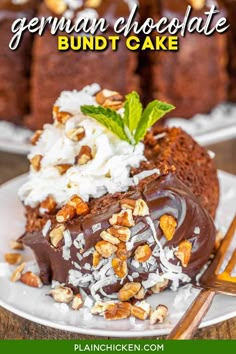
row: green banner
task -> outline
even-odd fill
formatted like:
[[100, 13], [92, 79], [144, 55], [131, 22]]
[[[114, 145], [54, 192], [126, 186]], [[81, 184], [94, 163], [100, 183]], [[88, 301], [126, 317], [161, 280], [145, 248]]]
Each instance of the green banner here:
[[126, 340], [127, 339], [119, 340], [109, 340], [100, 338], [99, 340], [49, 340], [34, 340], [30, 341], [20, 340], [11, 341], [5, 340], [0, 341], [0, 351], [4, 354], [8, 352], [15, 353], [33, 354], [42, 353], [64, 354], [75, 353], [137, 353], [156, 353], [158, 352], [168, 354], [193, 354], [195, 353], [200, 354], [208, 353], [211, 351], [216, 352], [233, 353], [236, 349], [236, 341], [233, 340], [229, 341], [202, 340], [180, 341], [150, 340], [146, 339]]

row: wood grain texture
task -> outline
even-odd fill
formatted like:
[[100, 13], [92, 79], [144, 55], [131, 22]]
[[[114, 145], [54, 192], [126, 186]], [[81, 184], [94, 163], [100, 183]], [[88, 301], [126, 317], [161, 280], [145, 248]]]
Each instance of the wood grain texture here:
[[[63, 331], [37, 324], [15, 315], [0, 307], [0, 339], [77, 339], [91, 339], [96, 337], [82, 335]], [[28, 169], [28, 163], [25, 157], [20, 155], [10, 154], [4, 152], [0, 152], [0, 184], [16, 176], [26, 172]], [[236, 150], [236, 139], [230, 141], [207, 147], [216, 153], [215, 161], [218, 168], [234, 174], [236, 174], [235, 152]], [[236, 339], [236, 316], [235, 318], [225, 321], [213, 326], [198, 330], [194, 338], [195, 339]]]

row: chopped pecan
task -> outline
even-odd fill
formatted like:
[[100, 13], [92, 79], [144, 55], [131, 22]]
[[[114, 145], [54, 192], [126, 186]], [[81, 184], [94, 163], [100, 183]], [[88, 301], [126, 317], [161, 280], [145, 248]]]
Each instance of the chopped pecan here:
[[136, 250], [135, 251], [134, 259], [138, 262], [143, 263], [147, 261], [152, 255], [152, 251], [150, 247], [146, 244], [144, 245], [138, 246]]
[[158, 305], [154, 311], [151, 311], [150, 320], [150, 324], [152, 325], [158, 323], [163, 323], [168, 314], [168, 308], [164, 305]]
[[14, 271], [11, 276], [11, 280], [12, 282], [16, 282], [16, 281], [20, 280], [22, 272], [23, 272], [25, 267], [25, 263], [23, 263], [19, 265]]
[[150, 305], [144, 301], [139, 305], [137, 306], [132, 306], [131, 313], [133, 316], [141, 320], [145, 320], [149, 317], [150, 313]]
[[73, 166], [70, 164], [57, 164], [59, 165], [55, 165], [55, 167], [58, 171], [60, 175], [64, 175], [67, 171], [67, 170], [71, 168]]
[[81, 165], [87, 164], [89, 161], [93, 159], [92, 151], [90, 147], [86, 145], [82, 146], [78, 156], [76, 156], [76, 164]]
[[21, 263], [23, 258], [21, 254], [19, 253], [8, 253], [4, 255], [5, 261], [9, 264], [13, 265], [17, 265]]
[[76, 294], [73, 299], [72, 304], [72, 309], [77, 310], [81, 309], [83, 307], [83, 303], [82, 296], [80, 294]]
[[114, 214], [113, 215], [109, 220], [109, 223], [112, 225], [116, 225], [128, 227], [131, 227], [135, 225], [133, 218], [132, 211], [130, 210], [122, 210], [120, 213]]
[[104, 258], [109, 258], [110, 256], [116, 252], [117, 248], [116, 246], [106, 241], [103, 240], [96, 243], [95, 248], [100, 255]]
[[128, 251], [125, 243], [124, 242], [120, 242], [117, 246], [117, 248], [116, 253], [115, 253], [118, 258], [124, 261], [128, 259], [131, 255], [131, 251]]
[[95, 250], [93, 254], [93, 267], [95, 268], [99, 265], [100, 261], [102, 258], [102, 257], [99, 252]]
[[143, 199], [137, 199], [135, 203], [135, 207], [133, 213], [134, 216], [146, 216], [150, 214], [149, 209], [146, 203]]
[[117, 237], [113, 236], [108, 232], [106, 231], [102, 231], [100, 235], [100, 237], [104, 240], [113, 244], [116, 245], [120, 243], [120, 241]]
[[62, 223], [63, 223], [70, 220], [74, 218], [76, 214], [76, 211], [74, 207], [70, 205], [67, 204], [63, 206], [62, 209], [57, 212], [56, 217], [57, 222]]
[[51, 290], [50, 290], [48, 294], [53, 297], [53, 298], [56, 302], [63, 303], [70, 303], [73, 299], [74, 296], [72, 291], [70, 288], [62, 286], [59, 286], [55, 288]]
[[31, 158], [30, 162], [33, 169], [38, 172], [40, 170], [41, 166], [41, 161], [43, 157], [42, 155], [37, 155], [33, 156], [33, 158]]
[[24, 250], [24, 246], [22, 242], [20, 241], [14, 240], [10, 240], [10, 241], [9, 245], [11, 249], [16, 250]]
[[63, 238], [63, 233], [65, 230], [65, 226], [62, 224], [58, 225], [49, 233], [49, 235], [50, 241], [52, 245], [56, 248], [58, 247], [60, 242]]
[[119, 290], [118, 295], [119, 300], [123, 301], [127, 301], [136, 295], [139, 291], [141, 287], [141, 284], [136, 282], [129, 282], [131, 283], [127, 283]]
[[178, 250], [174, 252], [174, 255], [180, 260], [183, 267], [187, 267], [190, 260], [192, 248], [192, 243], [186, 240], [183, 241], [182, 240], [178, 246]]
[[110, 304], [105, 311], [104, 316], [105, 319], [108, 320], [117, 320], [129, 318], [131, 314], [131, 304], [127, 302], [117, 302], [119, 303]]
[[116, 225], [113, 226], [107, 229], [107, 233], [108, 232], [112, 235], [116, 237], [121, 241], [125, 242], [129, 241], [131, 234], [131, 232], [129, 228], [127, 227]]
[[42, 214], [51, 214], [55, 212], [57, 204], [52, 196], [48, 196], [45, 200], [41, 202], [40, 207], [40, 211], [42, 211]]
[[120, 200], [120, 204], [122, 209], [129, 209], [134, 210], [135, 206], [136, 200], [127, 198], [123, 198], [125, 199]]
[[85, 130], [82, 126], [78, 126], [78, 127], [71, 129], [67, 131], [66, 130], [66, 134], [67, 138], [75, 142], [77, 142], [81, 140], [85, 137]]
[[143, 300], [145, 297], [146, 292], [144, 288], [142, 286], [139, 291], [134, 297], [135, 299], [139, 300]]
[[124, 101], [124, 99], [122, 95], [117, 92], [104, 89], [96, 94], [96, 100], [98, 104], [104, 106], [102, 107], [109, 108], [115, 110], [117, 110], [123, 107]]
[[104, 314], [106, 310], [110, 304], [111, 303], [107, 303], [99, 301], [97, 302], [96, 302], [94, 306], [91, 309], [91, 313], [95, 315], [104, 315]]
[[127, 262], [122, 260], [118, 258], [113, 258], [112, 261], [112, 266], [115, 273], [119, 278], [124, 278], [127, 274], [128, 273]]
[[77, 216], [78, 215], [87, 215], [89, 213], [90, 209], [87, 203], [84, 201], [78, 196], [73, 196], [67, 204], [75, 208]]
[[22, 274], [21, 273], [20, 281], [28, 286], [38, 288], [42, 287], [42, 283], [41, 280], [38, 275], [37, 275], [30, 271], [27, 272]]
[[163, 232], [165, 236], [168, 241], [172, 239], [174, 235], [177, 225], [175, 218], [170, 215], [162, 215], [160, 218], [160, 227]]
[[153, 293], [159, 293], [163, 291], [167, 288], [169, 281], [166, 279], [162, 281], [155, 284], [151, 289]]
[[34, 134], [31, 138], [30, 140], [32, 145], [36, 145], [39, 139], [42, 134], [43, 131], [41, 130], [36, 130]]
[[72, 116], [73, 115], [67, 112], [61, 111], [60, 111], [59, 107], [55, 106], [53, 108], [53, 116], [54, 120], [55, 120], [59, 123], [61, 124], [65, 124]]

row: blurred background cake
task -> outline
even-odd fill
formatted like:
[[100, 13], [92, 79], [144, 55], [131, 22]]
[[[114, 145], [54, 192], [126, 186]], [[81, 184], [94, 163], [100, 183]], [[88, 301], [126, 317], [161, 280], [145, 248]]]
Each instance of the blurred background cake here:
[[[51, 120], [51, 106], [62, 90], [80, 89], [93, 81], [122, 93], [135, 90], [141, 94], [143, 101], [158, 98], [172, 103], [178, 108], [168, 116], [189, 118], [198, 113], [208, 113], [219, 103], [230, 100], [236, 102], [236, 61], [235, 57], [236, 35], [234, 16], [236, 9], [236, 0], [205, 1], [185, 0], [138, 0], [84, 0], [78, 1], [62, 0], [58, 1], [48, 0], [3, 0], [0, 5], [0, 27], [2, 35], [0, 57], [1, 62], [0, 105], [0, 119], [22, 124], [32, 129], [38, 129]], [[118, 17], [123, 16], [127, 18], [134, 3], [140, 3], [139, 12], [136, 17], [142, 22], [148, 17], [152, 17], [158, 20], [161, 16], [183, 18], [187, 5], [192, 5], [193, 9], [192, 16], [202, 16], [212, 3], [216, 4], [221, 11], [219, 16], [227, 16], [231, 25], [230, 30], [221, 35], [217, 34], [208, 37], [197, 34], [187, 34], [184, 38], [180, 38], [180, 49], [176, 52], [157, 52], [153, 51], [133, 52], [127, 49], [123, 40], [120, 41], [119, 50], [114, 52], [110, 49], [102, 52], [78, 51], [57, 52], [57, 38], [51, 35], [48, 28], [42, 36], [31, 36], [26, 32], [19, 48], [13, 52], [7, 47], [11, 36], [10, 26], [15, 18], [25, 16], [30, 18], [36, 14], [40, 17], [45, 16], [65, 17], [75, 19], [79, 16], [96, 17], [103, 16], [112, 25]], [[113, 34], [111, 29], [105, 35]]]

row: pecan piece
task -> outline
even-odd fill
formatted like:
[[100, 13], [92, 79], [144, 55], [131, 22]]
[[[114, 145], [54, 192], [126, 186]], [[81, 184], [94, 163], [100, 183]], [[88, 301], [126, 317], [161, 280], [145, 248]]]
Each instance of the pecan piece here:
[[120, 241], [117, 237], [113, 236], [108, 232], [106, 231], [102, 231], [100, 235], [100, 237], [104, 240], [113, 244], [114, 245], [116, 245], [120, 243]]
[[28, 271], [28, 272], [21, 274], [20, 281], [26, 285], [32, 287], [38, 288], [42, 287], [42, 283], [40, 277], [32, 272]]
[[122, 95], [115, 91], [112, 91], [105, 89], [96, 94], [96, 100], [98, 104], [104, 106], [102, 107], [109, 108], [115, 110], [117, 110], [123, 107], [124, 101], [124, 99]]
[[62, 223], [63, 223], [72, 219], [75, 217], [76, 211], [74, 207], [70, 205], [67, 204], [63, 206], [61, 210], [60, 209], [56, 215], [56, 218], [57, 222]]
[[21, 254], [19, 253], [8, 253], [4, 255], [5, 261], [9, 264], [13, 265], [17, 265], [21, 263], [23, 258]]
[[118, 258], [113, 258], [112, 261], [112, 266], [115, 273], [119, 278], [124, 278], [127, 274], [128, 273], [127, 262], [122, 260]]
[[150, 214], [149, 209], [146, 203], [143, 199], [137, 199], [135, 203], [135, 207], [133, 213], [134, 216], [146, 216]]
[[186, 268], [187, 267], [190, 260], [192, 248], [192, 243], [186, 240], [185, 241], [181, 241], [179, 245], [178, 246], [178, 250], [174, 252], [174, 254], [181, 262], [182, 266]]
[[22, 242], [20, 241], [14, 240], [10, 240], [10, 241], [9, 245], [11, 249], [16, 250], [24, 250], [24, 246]]
[[82, 146], [78, 156], [76, 156], [76, 164], [81, 165], [87, 164], [89, 161], [93, 159], [92, 151], [90, 147], [86, 145]]
[[141, 320], [145, 320], [149, 317], [150, 313], [150, 312], [151, 307], [150, 306], [147, 302], [143, 301], [137, 306], [132, 306], [131, 313], [134, 317]]
[[90, 209], [87, 203], [84, 201], [78, 196], [73, 196], [67, 204], [73, 207], [74, 207], [77, 215], [87, 215], [89, 213]]
[[95, 248], [100, 255], [104, 258], [108, 258], [116, 252], [117, 248], [116, 246], [106, 241], [103, 240], [96, 243]]
[[45, 200], [41, 202], [39, 212], [40, 210], [40, 214], [51, 214], [55, 212], [57, 204], [52, 196], [48, 196]]
[[72, 309], [77, 310], [81, 309], [83, 307], [83, 303], [82, 296], [80, 294], [76, 294], [73, 299], [72, 304]]
[[102, 258], [102, 257], [99, 252], [95, 250], [93, 254], [93, 267], [95, 268], [99, 265], [100, 261]]
[[22, 272], [23, 272], [25, 267], [25, 263], [23, 263], [19, 265], [14, 271], [11, 276], [11, 280], [12, 282], [16, 282], [16, 281], [20, 280]]
[[104, 316], [105, 319], [108, 320], [117, 320], [129, 318], [131, 314], [131, 304], [127, 302], [117, 302], [119, 303], [110, 304], [105, 311]]
[[42, 134], [43, 131], [41, 130], [36, 130], [34, 134], [31, 138], [30, 140], [32, 145], [36, 145], [39, 139]]
[[58, 171], [60, 175], [64, 175], [67, 171], [67, 170], [71, 168], [73, 166], [70, 164], [57, 164], [59, 165], [55, 165], [55, 167]]
[[163, 323], [168, 314], [168, 308], [164, 305], [158, 305], [156, 308], [156, 310], [152, 311], [150, 317], [150, 324], [152, 325], [158, 323]]
[[95, 315], [104, 315], [104, 313], [108, 307], [111, 303], [107, 303], [99, 301], [97, 302], [96, 302], [94, 306], [91, 309], [91, 313]]
[[116, 225], [114, 225], [114, 226], [107, 229], [107, 233], [108, 232], [113, 236], [117, 237], [120, 241], [126, 242], [129, 241], [131, 234], [131, 232], [129, 228], [127, 227]]
[[81, 140], [85, 137], [85, 131], [84, 127], [80, 126], [77, 127], [73, 129], [69, 129], [71, 130], [66, 131], [66, 134], [67, 138], [75, 142], [77, 142]]
[[143, 263], [147, 261], [152, 255], [152, 251], [150, 247], [146, 244], [144, 245], [138, 246], [136, 250], [135, 251], [134, 259], [138, 262]]
[[152, 292], [156, 294], [157, 293], [159, 293], [165, 290], [167, 287], [169, 283], [170, 282], [166, 279], [162, 281], [157, 283], [152, 287], [151, 288]]
[[125, 243], [124, 242], [120, 242], [117, 246], [117, 248], [116, 253], [115, 253], [118, 258], [124, 261], [128, 259], [131, 255], [131, 251], [128, 251]]
[[129, 209], [134, 210], [135, 206], [136, 200], [127, 198], [123, 198], [125, 199], [120, 200], [120, 204], [122, 209]]
[[72, 291], [70, 288], [62, 286], [59, 286], [54, 289], [50, 290], [48, 294], [53, 297], [54, 301], [61, 303], [67, 303], [67, 304], [71, 302], [72, 301], [74, 296]]
[[167, 240], [170, 241], [173, 237], [177, 226], [177, 222], [176, 222], [175, 218], [170, 215], [162, 215], [160, 218], [160, 227], [164, 234]]
[[55, 106], [53, 108], [53, 117], [57, 122], [61, 124], [65, 124], [72, 116], [73, 115], [67, 112], [61, 111], [60, 111], [59, 107]]
[[31, 165], [34, 170], [38, 172], [40, 170], [41, 166], [41, 161], [43, 157], [42, 155], [36, 155], [32, 157], [30, 161]]
[[119, 300], [123, 301], [127, 301], [136, 295], [139, 291], [141, 287], [141, 284], [136, 282], [129, 282], [131, 283], [127, 283], [119, 290], [118, 295]]
[[128, 227], [131, 227], [135, 225], [133, 218], [132, 211], [130, 210], [122, 210], [120, 213], [114, 214], [113, 215], [109, 220], [109, 223], [112, 225], [116, 225]]
[[139, 291], [134, 297], [135, 299], [139, 300], [143, 300], [145, 296], [146, 292], [144, 288], [142, 286]]
[[49, 234], [50, 241], [52, 245], [56, 248], [58, 247], [60, 242], [63, 238], [63, 233], [65, 230], [65, 226], [61, 224], [59, 225], [57, 225]]

